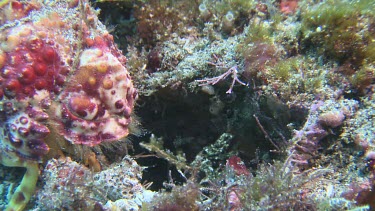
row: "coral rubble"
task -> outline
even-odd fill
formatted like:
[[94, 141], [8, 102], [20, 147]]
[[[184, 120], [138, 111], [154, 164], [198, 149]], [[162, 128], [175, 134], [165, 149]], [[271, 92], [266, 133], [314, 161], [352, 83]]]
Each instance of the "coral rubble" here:
[[36, 196], [36, 205], [34, 210], [59, 210], [63, 209], [72, 210], [95, 210], [99, 209], [104, 210], [108, 209], [111, 210], [117, 209], [122, 210], [138, 210], [144, 201], [148, 201], [153, 195], [152, 191], [145, 190], [139, 182], [142, 168], [133, 160], [127, 157], [122, 160], [119, 164], [112, 166], [105, 170], [100, 172], [94, 173], [88, 168], [77, 163], [68, 158], [52, 159], [48, 162], [42, 175], [45, 184], [42, 189], [38, 190]]

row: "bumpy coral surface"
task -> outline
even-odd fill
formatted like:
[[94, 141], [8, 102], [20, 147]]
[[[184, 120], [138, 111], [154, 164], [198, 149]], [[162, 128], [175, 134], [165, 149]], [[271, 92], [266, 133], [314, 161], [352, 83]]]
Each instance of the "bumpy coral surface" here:
[[[147, 198], [152, 196], [153, 192], [144, 189], [140, 182], [141, 172], [142, 168], [133, 160], [127, 157], [118, 164], [95, 174], [86, 167], [68, 158], [53, 159], [49, 160], [42, 175], [45, 182], [43, 189], [39, 190], [36, 195], [36, 205], [33, 210], [59, 210], [63, 209], [70, 210], [98, 210], [98, 208], [112, 210], [138, 210], [142, 205], [141, 201], [147, 200]], [[128, 205], [127, 207], [121, 207], [124, 203]]]
[[[113, 43], [113, 39], [97, 19], [96, 13], [86, 1], [63, 1], [44, 3], [36, 1], [3, 1], [0, 18], [0, 150], [1, 151], [0, 162], [7, 166], [25, 166], [30, 170], [29, 164], [36, 164], [49, 150], [48, 143], [66, 139], [73, 144], [81, 144], [92, 146], [109, 141], [114, 141], [129, 135], [128, 126], [131, 120], [131, 114], [136, 93], [127, 70], [124, 66], [126, 59]], [[33, 184], [36, 180], [37, 165], [33, 165]], [[28, 199], [22, 196], [15, 204], [24, 204]], [[59, 144], [54, 142], [50, 146]]]

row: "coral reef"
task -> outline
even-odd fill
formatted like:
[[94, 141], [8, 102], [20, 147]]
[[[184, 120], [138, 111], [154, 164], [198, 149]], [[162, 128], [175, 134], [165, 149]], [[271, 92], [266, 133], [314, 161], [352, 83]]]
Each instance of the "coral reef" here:
[[[358, 112], [356, 112], [354, 117], [350, 119], [344, 129], [343, 133], [341, 134], [341, 138], [347, 143], [352, 143], [356, 144], [359, 149], [364, 151], [368, 155], [375, 151], [375, 145], [374, 140], [372, 137], [375, 132], [374, 130], [375, 126], [375, 116], [374, 112], [375, 110], [374, 105], [375, 96], [373, 92], [370, 96], [363, 97], [361, 101], [363, 104], [358, 110]], [[369, 158], [372, 159], [370, 155]]]
[[[366, 27], [372, 27], [373, 21], [373, 15], [370, 11], [374, 9], [374, 5], [371, 1], [363, 0], [356, 2], [337, 1], [333, 0], [318, 4], [302, 13], [303, 23], [303, 40], [305, 43], [305, 47], [314, 47], [319, 55], [324, 55], [329, 59], [333, 59], [342, 64], [348, 63], [355, 67], [363, 65], [364, 60], [370, 63], [374, 61], [368, 56], [372, 46], [366, 46], [373, 37], [374, 35], [371, 31], [372, 29]], [[368, 31], [363, 33], [359, 31], [363, 30]], [[356, 24], [359, 22], [364, 24]]]
[[[90, 181], [93, 176], [91, 171], [87, 167], [83, 166], [78, 163], [73, 161], [69, 158], [62, 158], [58, 159], [52, 159], [48, 161], [42, 175], [45, 184], [42, 189], [37, 191], [36, 196], [36, 205], [42, 209], [40, 210], [54, 210], [65, 209], [69, 210], [78, 209], [84, 209], [88, 210], [94, 208], [91, 206], [95, 206], [95, 198], [98, 202], [103, 202], [104, 194], [95, 189]], [[102, 204], [98, 203], [98, 205], [102, 206]]]
[[68, 158], [52, 159], [48, 162], [42, 175], [45, 184], [42, 189], [38, 190], [36, 196], [36, 206], [33, 210], [59, 210], [63, 209], [70, 210], [112, 210], [116, 209], [123, 210], [137, 210], [141, 207], [142, 203], [148, 201], [153, 195], [152, 191], [145, 190], [139, 182], [142, 168], [132, 159], [126, 157], [119, 163], [110, 167], [107, 169], [97, 173], [94, 173], [84, 166]]
[[155, 197], [153, 203], [146, 205], [146, 210], [152, 210], [159, 211], [170, 210], [193, 211], [197, 211], [201, 209], [196, 202], [198, 199], [200, 192], [193, 182], [191, 182], [182, 186], [174, 188], [171, 193], [162, 193]]
[[295, 133], [292, 140], [293, 144], [290, 150], [291, 157], [291, 161], [295, 162], [295, 166], [297, 166], [301, 169], [310, 169], [313, 165], [311, 161], [315, 160], [318, 155], [317, 151], [321, 147], [319, 142], [330, 134], [334, 133], [333, 130], [343, 124], [345, 118], [349, 118], [353, 116], [358, 106], [358, 102], [347, 100], [329, 100], [314, 103], [311, 107], [308, 117], [303, 128]]
[[[84, 0], [60, 1], [23, 1], [7, 0], [0, 2], [0, 100], [0, 161], [4, 165], [26, 167], [26, 172], [13, 170], [0, 175], [5, 180], [0, 188], [3, 193], [0, 202], [1, 209], [10, 201], [9, 207], [21, 210], [32, 195], [32, 189], [37, 189], [36, 197], [31, 197], [30, 210], [231, 210], [375, 210], [375, 168], [374, 118], [375, 80], [375, 27], [374, 2], [370, 0], [269, 0], [193, 0], [124, 0], [120, 1], [104, 0], [88, 2]], [[138, 121], [141, 129], [135, 134], [131, 124]], [[37, 185], [39, 171], [44, 172]], [[128, 140], [117, 141], [128, 135]]]
[[[186, 181], [185, 189], [191, 181], [196, 184], [192, 189], [198, 188], [202, 194], [196, 201], [201, 210], [226, 207], [230, 210], [295, 209], [315, 210], [356, 209], [369, 209], [373, 187], [371, 168], [373, 161], [372, 105], [374, 88], [374, 63], [372, 53], [374, 34], [373, 13], [369, 12], [374, 6], [373, 2], [365, 0], [355, 2], [328, 0], [317, 3], [312, 1], [222, 1], [218, 2], [198, 1], [199, 14], [190, 13], [187, 17], [195, 16], [200, 20], [195, 23], [181, 21], [184, 26], [159, 40], [154, 40], [153, 47], [139, 48], [139, 41], [130, 42], [128, 50], [129, 68], [139, 90], [142, 107], [136, 109], [144, 121], [143, 126], [164, 141], [156, 149], [150, 150], [149, 143], [141, 143], [144, 147], [169, 163], [168, 171], [185, 169], [187, 175], [193, 175]], [[222, 166], [233, 154], [241, 158], [251, 174], [243, 178], [233, 177], [223, 170]], [[167, 199], [168, 209], [178, 209], [179, 204]], [[170, 159], [182, 151], [187, 159]], [[178, 184], [182, 179], [172, 173], [166, 180], [176, 179]], [[231, 137], [223, 142], [218, 141], [221, 133]], [[350, 192], [348, 186], [353, 186], [352, 197], [345, 197], [346, 192]], [[275, 186], [258, 188], [267, 181]], [[176, 194], [182, 186], [172, 188], [172, 196]], [[288, 181], [292, 188], [283, 186], [282, 181]], [[195, 125], [206, 128], [203, 134]], [[237, 158], [228, 163], [234, 168]], [[248, 200], [258, 192], [259, 198]], [[222, 146], [221, 150], [215, 151], [216, 146]], [[156, 25], [160, 21], [160, 17], [155, 18]], [[171, 1], [167, 8], [174, 8]], [[143, 17], [134, 21], [143, 22]], [[188, 32], [187, 26], [195, 29]], [[204, 127], [204, 123], [212, 125]], [[207, 155], [208, 150], [213, 156]]]

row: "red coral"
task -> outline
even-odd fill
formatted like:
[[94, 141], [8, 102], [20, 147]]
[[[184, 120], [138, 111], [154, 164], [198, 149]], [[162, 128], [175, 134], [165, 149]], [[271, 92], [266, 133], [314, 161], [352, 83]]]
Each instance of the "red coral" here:
[[233, 169], [237, 175], [246, 175], [246, 176], [250, 174], [250, 173], [245, 165], [242, 161], [238, 156], [231, 156], [227, 161], [226, 166], [229, 167], [233, 168]]
[[[259, 77], [267, 84], [267, 80], [264, 76], [264, 74], [267, 70], [267, 67], [270, 67], [276, 64], [280, 57], [280, 53], [277, 51], [276, 46], [261, 42], [255, 42], [252, 47], [248, 47], [243, 51], [244, 59], [244, 71], [242, 74], [246, 79], [250, 81], [254, 78]], [[263, 74], [258, 75], [262, 72]]]
[[[6, 59], [3, 64], [2, 73], [0, 77], [0, 92], [5, 94], [8, 99], [12, 99], [15, 98], [19, 100], [28, 97], [32, 97], [39, 90], [46, 90], [51, 93], [54, 93], [61, 89], [67, 73], [66, 71], [61, 71], [65, 65], [60, 59], [56, 51], [57, 49], [43, 40], [38, 38], [34, 38], [23, 42], [16, 46], [15, 49], [3, 55]], [[56, 79], [60, 79], [58, 83], [55, 82]]]
[[297, 11], [298, 5], [298, 0], [281, 0], [280, 5], [280, 11], [285, 14], [291, 14], [295, 13], [296, 9]]

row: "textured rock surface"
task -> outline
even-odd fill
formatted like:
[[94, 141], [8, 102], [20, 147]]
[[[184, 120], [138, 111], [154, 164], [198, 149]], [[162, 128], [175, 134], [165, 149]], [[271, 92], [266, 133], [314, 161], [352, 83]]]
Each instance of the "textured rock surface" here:
[[[133, 160], [126, 156], [119, 164], [110, 167], [102, 172], [94, 173], [84, 166], [68, 158], [53, 159], [49, 160], [42, 175], [45, 184], [42, 189], [37, 192], [36, 197], [36, 205], [33, 210], [59, 210], [63, 209], [70, 210], [98, 210], [94, 208], [102, 207], [102, 209], [115, 210], [115, 208], [122, 210], [130, 210], [130, 205], [132, 209], [137, 211], [147, 196], [152, 196], [153, 192], [144, 189], [140, 182], [142, 168]], [[129, 207], [121, 207], [122, 203], [128, 204]], [[114, 201], [121, 200], [118, 202]]]

